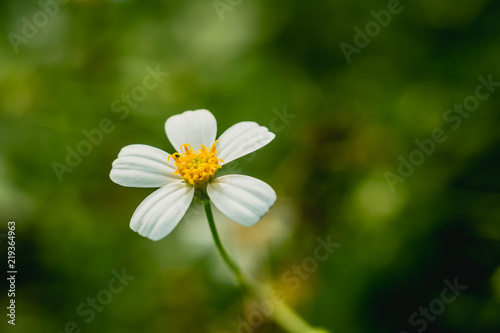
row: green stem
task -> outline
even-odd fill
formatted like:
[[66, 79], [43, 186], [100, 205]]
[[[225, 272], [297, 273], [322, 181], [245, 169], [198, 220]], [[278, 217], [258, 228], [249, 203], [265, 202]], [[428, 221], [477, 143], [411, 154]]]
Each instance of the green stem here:
[[211, 202], [208, 200], [204, 200], [203, 203], [205, 211], [210, 228], [213, 238], [219, 253], [222, 257], [228, 266], [234, 274], [243, 290], [247, 292], [251, 290], [250, 289], [243, 276], [243, 275], [237, 265], [234, 263], [225, 250], [220, 240], [215, 224], [211, 207]]
[[272, 300], [274, 304], [274, 309], [269, 315], [280, 327], [290, 333], [329, 333], [328, 331], [321, 329], [317, 329], [312, 327], [282, 300], [274, 301], [274, 299], [271, 292], [266, 291], [266, 289], [256, 285], [247, 283], [241, 271], [231, 258], [229, 256], [225, 250], [220, 240], [214, 221], [210, 200], [203, 200], [203, 204], [212, 235], [218, 251], [228, 266], [234, 274], [240, 285], [245, 292], [250, 293], [263, 300]]

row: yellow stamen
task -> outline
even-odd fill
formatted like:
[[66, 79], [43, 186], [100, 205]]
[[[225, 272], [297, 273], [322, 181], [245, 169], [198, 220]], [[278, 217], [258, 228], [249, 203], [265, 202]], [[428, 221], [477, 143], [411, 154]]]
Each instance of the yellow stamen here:
[[168, 159], [173, 158], [178, 169], [174, 173], [182, 176], [188, 183], [201, 189], [203, 189], [209, 181], [213, 179], [218, 169], [222, 168], [219, 162], [225, 163], [222, 160], [217, 158], [216, 144], [218, 140], [208, 149], [201, 144], [201, 149], [197, 149], [196, 153], [188, 143], [181, 145], [180, 153], [171, 154]]

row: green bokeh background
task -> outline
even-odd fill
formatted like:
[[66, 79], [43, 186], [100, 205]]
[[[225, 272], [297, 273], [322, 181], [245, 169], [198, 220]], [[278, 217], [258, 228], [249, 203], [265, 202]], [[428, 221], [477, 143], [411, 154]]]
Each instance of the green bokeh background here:
[[[218, 218], [225, 242], [233, 243], [235, 261], [254, 263], [249, 272], [258, 280], [269, 280], [307, 321], [335, 332], [416, 332], [423, 327], [409, 324], [410, 315], [441, 297], [445, 279], [467, 285], [467, 289], [427, 326], [425, 332], [500, 332], [500, 88], [495, 91], [455, 130], [442, 119], [447, 110], [475, 93], [479, 75], [500, 82], [500, 2], [492, 0], [401, 1], [401, 11], [347, 62], [339, 46], [343, 42], [354, 44], [355, 27], [364, 28], [373, 18], [370, 12], [387, 9], [388, 1], [233, 1], [220, 18], [211, 1], [119, 1], [77, 0], [66, 3], [15, 51], [8, 33], [22, 34], [23, 25], [42, 9], [36, 1], [3, 0], [0, 4], [0, 208], [1, 231], [6, 233], [8, 220], [16, 220], [17, 279], [15, 327], [6, 324], [7, 283], [1, 287], [2, 332], [63, 332], [67, 322], [75, 321], [83, 332], [246, 332], [238, 327], [256, 308], [241, 296], [210, 243], [204, 243], [207, 230], [200, 213], [188, 217], [167, 238], [155, 243], [132, 232], [127, 225], [136, 207], [153, 190], [123, 188], [109, 181], [110, 165], [123, 145], [143, 143], [173, 152], [162, 128], [168, 116], [202, 107], [211, 110], [218, 120], [218, 134], [238, 121], [251, 120], [274, 129], [278, 137], [264, 149], [224, 168], [263, 179], [274, 187], [279, 201], [256, 227], [231, 229], [233, 222]], [[442, 127], [448, 138], [392, 192], [384, 174], [388, 171], [397, 175], [400, 155], [407, 159], [417, 147], [414, 141], [429, 139], [434, 129]], [[108, 285], [114, 269], [136, 277], [88, 324], [74, 309]], [[85, 137], [82, 131], [96, 129], [106, 117], [114, 126], [81, 162], [59, 180], [53, 168], [53, 162], [65, 163], [67, 147], [75, 148]], [[148, 66], [170, 74], [123, 118], [111, 109], [112, 102], [142, 83]], [[282, 276], [315, 252], [318, 236], [341, 245], [294, 289]], [[251, 332], [283, 332], [267, 320]], [[6, 272], [6, 239], [1, 237], [2, 269]], [[277, 115], [285, 111], [292, 116], [283, 123]]]

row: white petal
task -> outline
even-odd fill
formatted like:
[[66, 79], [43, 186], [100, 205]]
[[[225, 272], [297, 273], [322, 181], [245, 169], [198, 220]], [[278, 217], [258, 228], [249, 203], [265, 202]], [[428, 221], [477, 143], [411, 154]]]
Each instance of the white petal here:
[[181, 114], [175, 115], [167, 119], [165, 126], [166, 133], [169, 140], [175, 149], [179, 152], [181, 145], [188, 143], [195, 150], [199, 149], [201, 144], [210, 149], [215, 141], [217, 129], [217, 125], [215, 117], [207, 110], [201, 109], [203, 110], [187, 111]]
[[130, 224], [131, 229], [137, 232], [141, 235], [149, 238], [153, 240], [158, 240], [169, 234], [179, 222], [185, 214], [193, 198], [194, 192], [194, 187], [188, 186], [184, 183], [174, 183], [166, 185], [149, 195], [139, 206], [133, 214]]
[[253, 152], [265, 146], [275, 138], [275, 134], [271, 132], [265, 127], [261, 126], [254, 122], [239, 122], [228, 129], [219, 137], [219, 141], [217, 144], [217, 150], [219, 151], [218, 158], [222, 159], [226, 164], [240, 157]]
[[113, 162], [110, 177], [112, 181], [120, 185], [128, 187], [159, 187], [174, 182], [181, 182], [183, 178], [179, 175], [173, 175], [177, 168], [173, 162], [168, 161], [169, 154], [157, 148], [146, 145], [137, 144], [124, 147], [120, 152], [117, 159]]
[[272, 187], [260, 180], [255, 178], [243, 175], [226, 175], [214, 179], [207, 187], [207, 192], [211, 200], [214, 204], [221, 212], [234, 221], [246, 226], [254, 225], [266, 213], [276, 200], [276, 194]]

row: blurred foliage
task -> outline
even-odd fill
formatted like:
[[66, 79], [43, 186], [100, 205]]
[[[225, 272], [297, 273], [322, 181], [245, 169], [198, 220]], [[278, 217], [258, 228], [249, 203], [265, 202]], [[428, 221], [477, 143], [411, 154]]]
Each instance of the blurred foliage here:
[[[263, 150], [224, 168], [263, 179], [277, 189], [279, 201], [255, 229], [243, 228], [218, 216], [217, 221], [234, 256], [256, 279], [270, 279], [291, 305], [310, 322], [337, 332], [416, 332], [421, 326], [410, 325], [409, 317], [441, 296], [445, 278], [469, 287], [434, 320], [428, 322], [427, 332], [500, 332], [500, 112], [500, 90], [493, 92], [455, 131], [442, 118], [448, 108], [474, 94], [480, 75], [500, 82], [500, 2], [491, 0], [401, 1], [402, 10], [347, 62], [339, 45], [343, 42], [354, 45], [355, 29], [375, 20], [370, 12], [388, 9], [388, 1], [235, 1], [221, 18], [211, 1], [74, 0], [58, 6], [58, 12], [44, 22], [39, 2], [6, 0], [0, 3], [0, 197], [2, 232], [10, 219], [17, 221], [17, 324], [14, 328], [3, 319], [1, 332], [64, 332], [66, 323], [74, 320], [84, 332], [238, 332], [238, 325], [254, 310], [251, 299], [245, 302], [214, 251], [201, 213], [185, 219], [171, 235], [156, 243], [134, 234], [127, 225], [136, 207], [153, 190], [124, 188], [110, 182], [108, 174], [119, 149], [128, 144], [145, 143], [172, 152], [162, 126], [168, 117], [189, 109], [207, 108], [217, 116], [219, 133], [238, 121], [251, 120], [273, 129], [278, 137]], [[384, 174], [389, 171], [397, 175], [400, 155], [406, 158], [417, 148], [415, 141], [430, 138], [434, 129], [443, 127], [448, 138], [392, 192]], [[88, 323], [75, 309], [107, 287], [113, 272], [123, 269], [135, 278]], [[318, 236], [342, 245], [293, 291], [283, 274], [313, 255]], [[52, 163], [66, 164], [67, 148], [74, 149], [86, 138], [83, 132], [98, 129], [103, 118], [111, 121], [113, 126], [71, 172], [64, 173], [60, 183]], [[112, 103], [142, 83], [149, 65], [170, 74], [126, 115], [112, 110]], [[13, 47], [10, 32], [21, 36], [25, 24], [36, 18], [41, 25], [28, 41]], [[282, 332], [268, 320], [251, 332]], [[280, 120], [285, 108], [294, 118]], [[1, 305], [9, 301], [2, 288]]]

